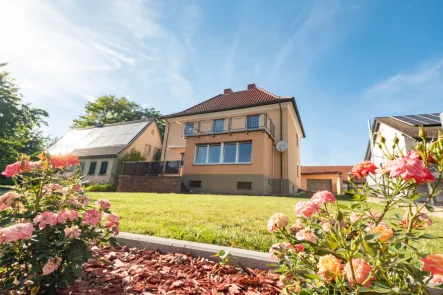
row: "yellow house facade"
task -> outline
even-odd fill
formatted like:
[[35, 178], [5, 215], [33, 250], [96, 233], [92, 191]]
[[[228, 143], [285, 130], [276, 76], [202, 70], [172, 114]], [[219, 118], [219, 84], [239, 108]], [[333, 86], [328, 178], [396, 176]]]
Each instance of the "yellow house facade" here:
[[289, 194], [297, 192], [301, 188], [300, 139], [306, 137], [294, 97], [281, 97], [250, 84], [246, 90], [235, 92], [227, 88], [223, 93], [184, 111], [163, 117], [166, 127], [161, 160], [168, 161], [182, 160], [182, 182], [192, 192], [224, 193], [235, 194]]

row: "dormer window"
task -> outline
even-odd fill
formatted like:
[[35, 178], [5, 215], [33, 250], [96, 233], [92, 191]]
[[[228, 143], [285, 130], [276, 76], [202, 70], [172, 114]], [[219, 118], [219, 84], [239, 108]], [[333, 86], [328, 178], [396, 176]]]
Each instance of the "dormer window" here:
[[213, 120], [213, 132], [215, 133], [219, 133], [224, 131], [224, 121], [226, 120], [222, 119], [215, 119], [217, 120]]
[[194, 131], [194, 123], [186, 123], [184, 132], [185, 136], [192, 135], [193, 135]]

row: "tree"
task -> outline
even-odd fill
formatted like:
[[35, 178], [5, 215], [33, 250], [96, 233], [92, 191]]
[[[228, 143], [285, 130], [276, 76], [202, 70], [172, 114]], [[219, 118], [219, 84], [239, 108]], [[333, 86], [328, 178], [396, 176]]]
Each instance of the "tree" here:
[[123, 97], [118, 98], [113, 95], [106, 95], [98, 98], [94, 101], [87, 103], [85, 107], [85, 113], [77, 119], [74, 119], [72, 127], [77, 128], [92, 126], [99, 124], [103, 125], [106, 124], [117, 123], [136, 120], [148, 119], [156, 119], [158, 123], [161, 134], [163, 137], [164, 129], [164, 123], [159, 120], [161, 113], [154, 108], [143, 108], [138, 104]]
[[31, 105], [22, 102], [22, 97], [16, 84], [14, 79], [10, 75], [10, 73], [1, 70], [2, 67], [6, 66], [6, 63], [0, 63], [0, 154], [0, 169], [2, 172], [7, 163], [14, 162], [19, 153], [23, 153], [34, 156], [44, 149], [47, 138], [43, 136], [40, 126], [47, 125], [45, 118], [48, 117], [48, 113], [41, 109], [31, 107]]

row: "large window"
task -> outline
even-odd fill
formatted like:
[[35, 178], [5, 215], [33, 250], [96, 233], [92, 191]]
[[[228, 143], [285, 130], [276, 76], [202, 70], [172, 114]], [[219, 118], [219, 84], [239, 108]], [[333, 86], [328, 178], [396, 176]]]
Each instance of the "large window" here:
[[88, 175], [94, 175], [95, 173], [97, 162], [93, 161], [94, 162], [90, 162], [89, 171], [88, 170]]
[[100, 175], [104, 175], [107, 174], [108, 162], [109, 161], [102, 161], [101, 164], [99, 173]]
[[186, 137], [186, 135], [193, 135], [194, 129], [194, 123], [186, 123], [184, 132]]
[[247, 163], [252, 163], [252, 142], [235, 142], [233, 143], [222, 143], [202, 145], [198, 145], [196, 148], [195, 160], [195, 164], [224, 164]]
[[224, 131], [224, 121], [226, 120], [222, 119], [217, 119], [213, 121], [213, 132], [215, 133], [219, 133]]
[[247, 116], [247, 129], [255, 129], [259, 128], [260, 115], [251, 115]]
[[199, 145], [201, 146], [197, 146], [196, 154], [195, 159], [195, 163], [198, 164], [203, 164], [207, 163], [207, 154], [208, 146], [206, 145]]

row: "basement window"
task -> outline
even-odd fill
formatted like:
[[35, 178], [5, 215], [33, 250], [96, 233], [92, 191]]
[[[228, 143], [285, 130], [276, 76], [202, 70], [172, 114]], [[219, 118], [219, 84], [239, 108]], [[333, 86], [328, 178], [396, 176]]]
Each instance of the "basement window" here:
[[189, 188], [201, 188], [201, 181], [192, 180], [190, 181], [189, 182]]
[[252, 189], [252, 182], [237, 182], [237, 189], [243, 189], [248, 190]]

